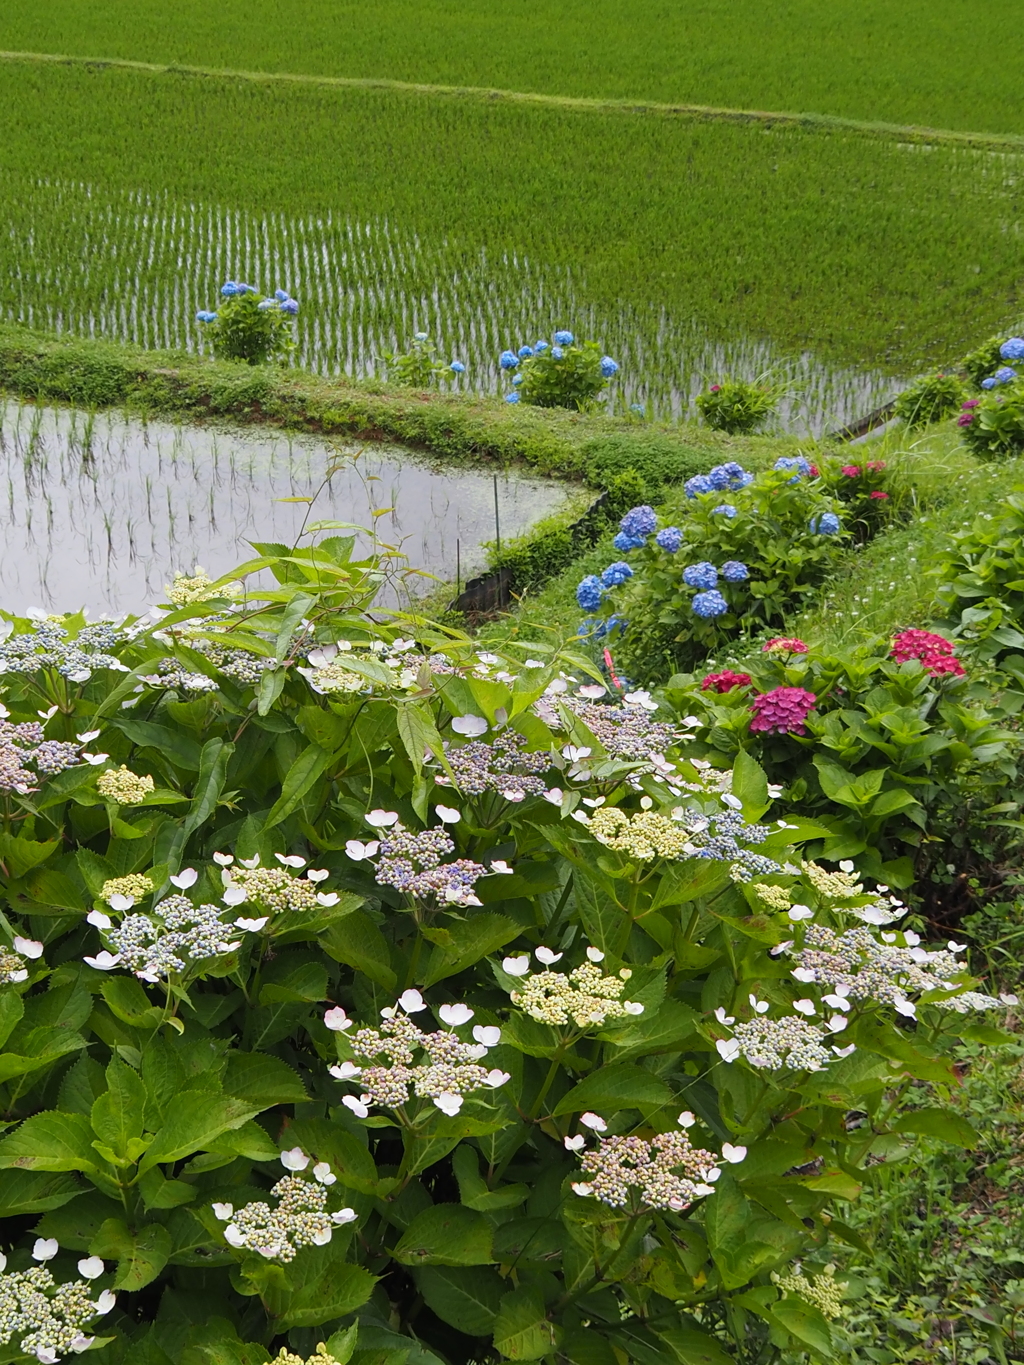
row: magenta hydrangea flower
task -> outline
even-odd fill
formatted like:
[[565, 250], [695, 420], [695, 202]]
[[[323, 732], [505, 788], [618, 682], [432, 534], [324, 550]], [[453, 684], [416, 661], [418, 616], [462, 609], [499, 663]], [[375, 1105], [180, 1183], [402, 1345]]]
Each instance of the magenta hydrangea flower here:
[[815, 694], [805, 689], [792, 687], [778, 687], [768, 692], [755, 696], [750, 703], [753, 714], [749, 728], [753, 732], [785, 734], [806, 734], [805, 721], [816, 704]]

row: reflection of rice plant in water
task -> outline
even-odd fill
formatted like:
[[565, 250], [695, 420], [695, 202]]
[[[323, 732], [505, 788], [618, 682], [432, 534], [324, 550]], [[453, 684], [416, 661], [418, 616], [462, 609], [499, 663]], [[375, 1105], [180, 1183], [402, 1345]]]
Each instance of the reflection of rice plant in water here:
[[[250, 540], [294, 541], [309, 505], [281, 500], [314, 496], [330, 466], [339, 465], [318, 503], [314, 516], [373, 525], [380, 539], [399, 543], [413, 566], [454, 577], [456, 540], [470, 555], [493, 531], [492, 475], [460, 468], [454, 472], [434, 469], [392, 447], [347, 457], [335, 447], [248, 432], [237, 434], [141, 423], [112, 414], [91, 415], [93, 459], [85, 466], [80, 455], [83, 414], [9, 403], [0, 408], [0, 479], [6, 488], [0, 531], [8, 552], [0, 569], [0, 589], [16, 601], [65, 609], [134, 607], [163, 598], [163, 585], [177, 568], [189, 570], [197, 560], [216, 574], [248, 556]], [[516, 532], [561, 503], [565, 490], [556, 482], [507, 477], [501, 487], [502, 515]], [[375, 520], [373, 509], [387, 509]]]

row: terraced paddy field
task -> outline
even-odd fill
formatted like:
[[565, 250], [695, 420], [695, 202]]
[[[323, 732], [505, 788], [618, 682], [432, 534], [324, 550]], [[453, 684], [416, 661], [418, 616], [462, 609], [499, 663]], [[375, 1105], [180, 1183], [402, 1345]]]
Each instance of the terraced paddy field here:
[[906, 375], [948, 361], [1017, 314], [1020, 289], [1021, 156], [1013, 145], [874, 136], [848, 128], [707, 120], [665, 114], [288, 80], [210, 76], [76, 64], [4, 60], [0, 101], [0, 311], [9, 320], [162, 346], [199, 346], [195, 310], [212, 304], [225, 276], [286, 288], [301, 300], [298, 362], [326, 374], [380, 372], [382, 353], [422, 329], [468, 366], [463, 384], [480, 392], [498, 389], [497, 352], [565, 326], [597, 339], [623, 365], [615, 403], [642, 403], [648, 415], [681, 415], [697, 388], [726, 372], [754, 376], [773, 366], [792, 381], [788, 425], [818, 430], [886, 398]]
[[159, 0], [7, 0], [0, 15], [0, 48], [255, 70], [491, 87], [563, 95], [804, 111], [854, 118], [1003, 133], [1024, 133], [1024, 95], [1018, 75], [1024, 62], [1024, 29], [997, 0], [909, 0], [897, 6], [890, 0], [789, 0], [768, 6], [756, 0], [564, 0], [556, 5], [510, 8], [484, 0], [179, 0], [171, 6]]

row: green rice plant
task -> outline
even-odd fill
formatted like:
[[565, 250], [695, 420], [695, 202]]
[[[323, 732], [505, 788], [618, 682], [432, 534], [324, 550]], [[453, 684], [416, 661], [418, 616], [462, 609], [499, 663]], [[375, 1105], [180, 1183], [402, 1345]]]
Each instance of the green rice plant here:
[[713, 384], [697, 395], [696, 405], [705, 422], [714, 429], [730, 433], [745, 433], [757, 430], [774, 412], [785, 391], [784, 387], [755, 381], [725, 379], [720, 383]]
[[940, 372], [935, 374], [922, 377], [897, 396], [893, 415], [912, 428], [923, 427], [952, 416], [958, 412], [967, 394], [967, 388], [957, 376]]

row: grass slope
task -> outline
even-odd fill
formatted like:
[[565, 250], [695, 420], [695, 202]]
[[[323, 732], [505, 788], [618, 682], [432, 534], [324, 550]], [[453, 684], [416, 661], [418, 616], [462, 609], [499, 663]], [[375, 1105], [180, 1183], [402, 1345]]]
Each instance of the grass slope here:
[[899, 6], [888, 0], [792, 0], [769, 7], [755, 0], [562, 0], [558, 5], [510, 11], [487, 0], [318, 0], [179, 0], [170, 6], [157, 0], [48, 0], [8, 0], [0, 17], [0, 48], [251, 69], [497, 87], [568, 95], [647, 99], [826, 113], [849, 117], [998, 132], [1024, 132], [1024, 93], [1017, 75], [1024, 61], [1024, 27], [1007, 22], [1005, 7], [992, 0], [911, 0]]

